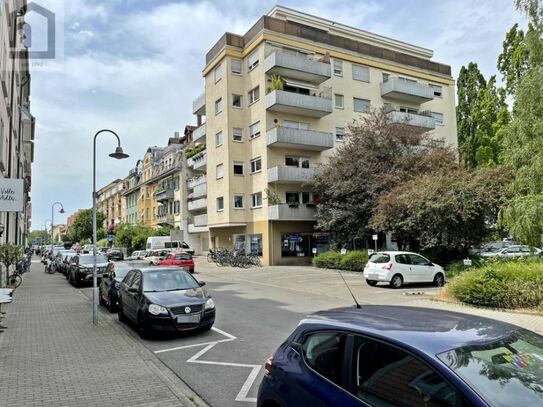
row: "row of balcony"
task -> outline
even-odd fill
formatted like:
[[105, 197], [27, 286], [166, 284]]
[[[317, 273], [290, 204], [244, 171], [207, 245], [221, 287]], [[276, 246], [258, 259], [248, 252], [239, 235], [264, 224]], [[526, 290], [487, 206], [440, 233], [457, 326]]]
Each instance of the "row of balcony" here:
[[206, 176], [205, 174], [203, 175], [198, 176], [200, 177], [193, 178], [189, 180], [188, 180], [187, 184], [188, 188], [192, 189], [198, 185], [200, 185], [204, 183], [206, 183]]
[[188, 159], [187, 162], [188, 167], [193, 169], [194, 170], [205, 168], [205, 167], [207, 163], [207, 155], [205, 150]]
[[[315, 205], [307, 204], [283, 204], [270, 205], [268, 208], [268, 219], [271, 220], [294, 221], [312, 221], [316, 220], [316, 209]], [[192, 221], [189, 225], [189, 233], [195, 233], [208, 231], [208, 218], [207, 214], [201, 214], [193, 217]]]
[[194, 142], [199, 141], [203, 141], [206, 135], [206, 123], [203, 123], [193, 131], [192, 136]]

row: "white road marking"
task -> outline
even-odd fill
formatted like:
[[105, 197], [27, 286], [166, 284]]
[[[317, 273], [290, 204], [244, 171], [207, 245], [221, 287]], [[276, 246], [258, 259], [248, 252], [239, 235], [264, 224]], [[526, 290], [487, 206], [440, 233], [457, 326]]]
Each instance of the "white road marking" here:
[[256, 398], [248, 397], [247, 396], [257, 377], [260, 371], [261, 367], [260, 365], [224, 362], [208, 361], [200, 360], [198, 359], [218, 344], [235, 340], [237, 337], [215, 327], [210, 328], [220, 334], [226, 337], [226, 339], [211, 341], [188, 345], [165, 349], [154, 351], [155, 354], [203, 346], [205, 347], [199, 351], [188, 359], [187, 358], [187, 363], [191, 363], [207, 365], [238, 367], [251, 368], [251, 372], [242, 386], [235, 399], [237, 401], [256, 403]]

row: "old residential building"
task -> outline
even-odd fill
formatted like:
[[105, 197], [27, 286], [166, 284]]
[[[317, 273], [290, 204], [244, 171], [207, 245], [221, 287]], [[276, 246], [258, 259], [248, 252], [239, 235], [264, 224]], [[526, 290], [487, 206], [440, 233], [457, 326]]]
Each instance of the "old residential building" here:
[[193, 132], [192, 149], [186, 163], [191, 172], [188, 183], [190, 193], [187, 207], [193, 227], [193, 234], [208, 230], [212, 246], [238, 249], [261, 254], [265, 264], [294, 264], [307, 261], [315, 248], [328, 245], [328, 236], [314, 231], [317, 198], [305, 183], [312, 178], [316, 167], [343, 142], [348, 123], [374, 108], [385, 108], [391, 122], [404, 123], [452, 146], [457, 147], [454, 89], [450, 66], [432, 61], [433, 51], [283, 7], [275, 7], [269, 14], [260, 18], [245, 35], [227, 33], [207, 52], [204, 70], [205, 92], [192, 103], [198, 126]]
[[0, 100], [0, 178], [23, 179], [24, 183], [23, 212], [0, 213], [0, 222], [5, 228], [0, 241], [25, 245], [31, 220], [30, 192], [31, 188], [31, 165], [34, 160], [34, 136], [35, 120], [30, 111], [30, 78], [27, 48], [24, 43], [24, 36], [23, 29], [26, 10], [26, 1], [7, 0], [3, 5], [0, 16], [0, 91], [3, 96]]
[[126, 185], [125, 180], [117, 179], [97, 191], [97, 211], [104, 214], [104, 223], [103, 225], [105, 233], [113, 231], [116, 225], [122, 222], [125, 218], [125, 200], [123, 195]]

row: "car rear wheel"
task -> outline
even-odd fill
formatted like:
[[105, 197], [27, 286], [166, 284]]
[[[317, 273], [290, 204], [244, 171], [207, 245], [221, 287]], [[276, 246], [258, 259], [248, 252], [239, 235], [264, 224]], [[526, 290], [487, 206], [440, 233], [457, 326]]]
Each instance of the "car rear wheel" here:
[[390, 282], [390, 286], [393, 288], [397, 289], [401, 287], [403, 284], [403, 279], [401, 275], [399, 274], [397, 274], [393, 276]]
[[442, 287], [444, 285], [445, 281], [445, 279], [442, 273], [439, 273], [435, 275], [434, 280], [434, 285], [438, 287]]
[[376, 286], [377, 282], [378, 281], [370, 280], [366, 280], [367, 284], [371, 286]]

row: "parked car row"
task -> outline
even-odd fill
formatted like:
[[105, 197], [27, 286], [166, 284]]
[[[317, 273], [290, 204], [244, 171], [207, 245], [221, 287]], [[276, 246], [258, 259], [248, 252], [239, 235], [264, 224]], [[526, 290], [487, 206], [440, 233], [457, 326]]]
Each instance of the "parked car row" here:
[[143, 260], [147, 265], [154, 266], [160, 265], [165, 266], [176, 266], [185, 267], [190, 273], [194, 273], [195, 266], [192, 254], [186, 251], [180, 251], [177, 249], [162, 249], [160, 250], [139, 251], [135, 251], [126, 259], [131, 261], [138, 260]]

